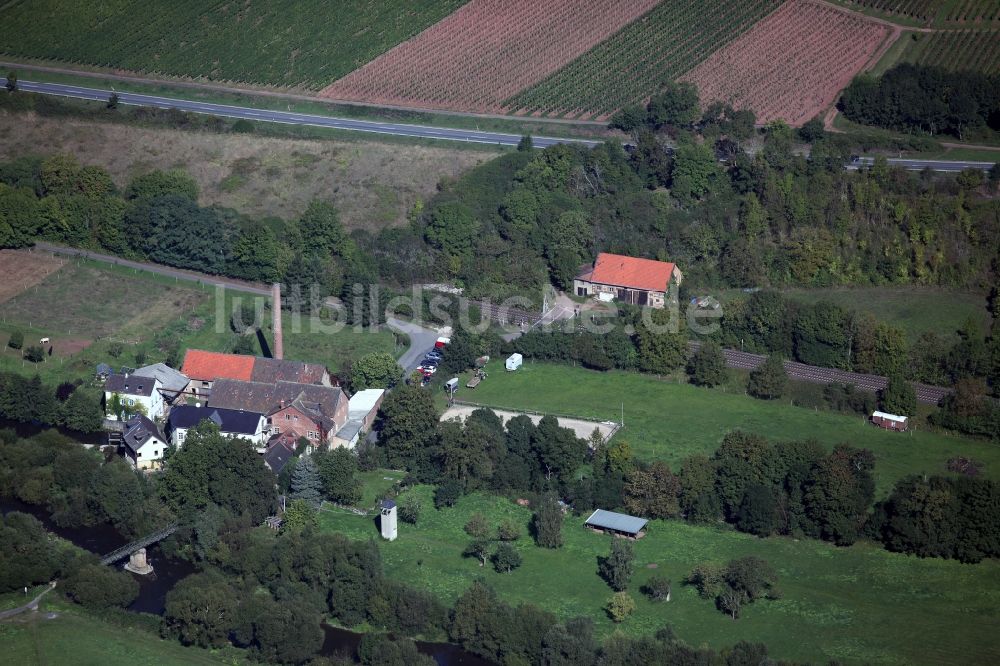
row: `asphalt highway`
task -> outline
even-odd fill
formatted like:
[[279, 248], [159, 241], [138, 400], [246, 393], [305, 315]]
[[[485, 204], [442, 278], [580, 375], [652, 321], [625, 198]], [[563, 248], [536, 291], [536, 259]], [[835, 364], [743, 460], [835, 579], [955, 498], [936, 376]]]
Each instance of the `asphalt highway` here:
[[[310, 126], [397, 136], [444, 140], [504, 146], [516, 146], [521, 139], [521, 135], [493, 132], [352, 119], [228, 105], [125, 92], [117, 92], [119, 104], [181, 110], [187, 112], [254, 121]], [[112, 94], [110, 90], [54, 83], [43, 83], [19, 80], [17, 85], [20, 90], [36, 93], [106, 102]], [[532, 136], [533, 146], [542, 148], [561, 143], [573, 143], [594, 147], [602, 142], [579, 139]]]
[[[523, 137], [515, 134], [352, 119], [236, 106], [125, 92], [117, 92], [120, 104], [170, 109], [236, 119], [320, 127], [378, 134], [504, 146], [516, 146]], [[98, 101], [108, 101], [111, 90], [55, 83], [44, 83], [18, 80], [18, 89], [36, 93]], [[941, 172], [957, 172], [967, 168], [990, 169], [994, 164], [990, 162], [927, 160], [889, 158], [889, 164], [913, 171], [928, 169]], [[572, 143], [593, 147], [602, 143], [594, 140], [533, 136], [533, 146], [543, 148], [562, 143]], [[844, 166], [850, 171], [869, 166], [874, 162], [873, 158], [859, 157]]]

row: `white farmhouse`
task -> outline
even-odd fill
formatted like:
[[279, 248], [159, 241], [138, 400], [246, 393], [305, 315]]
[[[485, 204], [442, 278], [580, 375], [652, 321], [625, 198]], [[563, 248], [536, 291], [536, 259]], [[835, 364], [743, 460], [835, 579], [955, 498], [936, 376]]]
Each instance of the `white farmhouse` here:
[[189, 430], [195, 427], [205, 419], [217, 424], [222, 435], [230, 438], [243, 439], [250, 442], [257, 448], [263, 448], [267, 435], [267, 418], [260, 413], [212, 407], [200, 407], [185, 405], [172, 407], [168, 421], [168, 430], [171, 444], [178, 448], [182, 447]]
[[137, 415], [125, 422], [125, 430], [122, 440], [122, 453], [133, 467], [142, 470], [155, 469], [160, 466], [167, 448], [166, 439], [159, 427], [145, 416]]
[[113, 374], [108, 377], [104, 387], [106, 409], [109, 413], [108, 417], [113, 420], [118, 420], [118, 414], [113, 412], [112, 407], [116, 394], [120, 399], [126, 415], [141, 413], [152, 419], [161, 419], [164, 415], [164, 400], [161, 391], [162, 385], [158, 379], [143, 375], [127, 373], [123, 374]]

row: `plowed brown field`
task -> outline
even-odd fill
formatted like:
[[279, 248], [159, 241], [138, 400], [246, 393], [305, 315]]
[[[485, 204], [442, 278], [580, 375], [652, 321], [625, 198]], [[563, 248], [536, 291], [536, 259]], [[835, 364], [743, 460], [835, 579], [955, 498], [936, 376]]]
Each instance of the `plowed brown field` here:
[[882, 44], [893, 37], [888, 26], [847, 11], [806, 0], [791, 0], [733, 42], [715, 53], [684, 76], [682, 80], [694, 82], [698, 87], [703, 105], [718, 100], [727, 101], [735, 107], [752, 109], [761, 123], [781, 118], [797, 127], [815, 116], [832, 103], [841, 89], [869, 62]]
[[567, 64], [658, 4], [658, 0], [473, 0], [453, 14], [324, 89], [320, 96], [337, 99], [463, 111], [503, 112], [502, 102]]

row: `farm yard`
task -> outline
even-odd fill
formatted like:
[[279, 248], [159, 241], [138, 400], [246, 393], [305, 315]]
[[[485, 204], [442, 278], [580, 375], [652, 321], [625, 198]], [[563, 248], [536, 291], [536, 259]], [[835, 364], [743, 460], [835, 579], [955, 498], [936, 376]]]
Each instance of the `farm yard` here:
[[[593, 619], [600, 636], [618, 630], [630, 635], [651, 634], [668, 623], [687, 644], [719, 648], [744, 640], [767, 643], [771, 657], [801, 662], [958, 664], [963, 663], [995, 663], [1000, 657], [1000, 647], [991, 635], [997, 596], [992, 580], [1000, 573], [1000, 563], [992, 560], [969, 566], [952, 561], [906, 557], [863, 543], [845, 549], [811, 539], [759, 538], [722, 528], [690, 525], [679, 521], [651, 521], [647, 536], [635, 542], [636, 570], [629, 588], [638, 608], [623, 624], [613, 625], [602, 608], [612, 591], [597, 575], [597, 558], [608, 553], [610, 538], [582, 528], [584, 517], [566, 515], [562, 530], [564, 547], [553, 550], [536, 547], [528, 534], [531, 511], [505, 498], [474, 494], [461, 498], [454, 507], [435, 510], [430, 486], [418, 486], [405, 492], [418, 498], [423, 507], [416, 525], [400, 523], [398, 540], [379, 544], [387, 575], [428, 590], [451, 603], [476, 579], [485, 580], [509, 603], [531, 602], [565, 619], [582, 614]], [[748, 554], [764, 558], [777, 569], [782, 599], [755, 603], [735, 622], [682, 581], [695, 565], [705, 561], [721, 562]], [[494, 527], [506, 518], [519, 525], [522, 537], [513, 543], [524, 562], [514, 573], [498, 573], [461, 554], [470, 540], [462, 526], [478, 511]], [[371, 517], [323, 511], [320, 515], [321, 528], [366, 541], [378, 534]], [[654, 574], [673, 581], [673, 599], [668, 603], [653, 603], [638, 591]]]
[[0, 51], [4, 56], [37, 59], [135, 72], [245, 84], [318, 90], [443, 18], [463, 4], [463, 0], [350, 0], [334, 3], [319, 0], [273, 3], [239, 3], [222, 0], [179, 0], [151, 5], [137, 0], [112, 0], [96, 3], [83, 0], [26, 0], [5, 3], [0, 10], [0, 19], [6, 28], [0, 36]]
[[718, 100], [726, 101], [736, 108], [751, 108], [761, 123], [781, 118], [793, 126], [799, 126], [817, 115], [834, 101], [838, 93], [882, 48], [887, 47], [898, 34], [885, 25], [835, 8], [806, 0], [791, 0], [737, 39], [715, 53], [681, 78], [697, 85], [703, 105]]
[[613, 34], [657, 4], [658, 0], [640, 0], [624, 3], [615, 0], [555, 1], [542, 3], [531, 0], [473, 0], [447, 18], [321, 91], [321, 96], [337, 99], [444, 109], [499, 113], [505, 100], [557, 70]]
[[735, 38], [780, 5], [780, 0], [751, 0], [735, 3], [724, 0], [681, 0], [661, 3], [652, 10], [562, 69], [535, 85], [506, 100], [503, 106], [521, 113], [605, 118], [622, 106], [641, 101], [659, 88], [663, 82], [679, 77], [726, 43]]

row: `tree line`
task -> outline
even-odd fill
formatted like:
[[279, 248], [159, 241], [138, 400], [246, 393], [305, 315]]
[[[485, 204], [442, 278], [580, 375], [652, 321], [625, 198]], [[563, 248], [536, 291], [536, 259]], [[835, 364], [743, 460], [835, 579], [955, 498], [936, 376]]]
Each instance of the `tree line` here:
[[963, 140], [970, 131], [985, 129], [996, 131], [1000, 130], [1000, 76], [974, 71], [949, 71], [939, 67], [904, 63], [895, 66], [879, 77], [864, 75], [858, 77], [843, 91], [838, 107], [848, 119], [863, 124], [914, 133], [947, 134]]
[[102, 430], [104, 416], [103, 397], [99, 392], [83, 386], [80, 382], [64, 382], [56, 386], [45, 384], [37, 374], [31, 378], [0, 370], [0, 417], [23, 423], [39, 423], [52, 426], [61, 426], [80, 433], [92, 433]]

